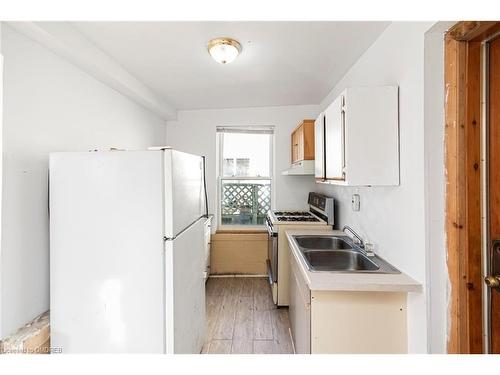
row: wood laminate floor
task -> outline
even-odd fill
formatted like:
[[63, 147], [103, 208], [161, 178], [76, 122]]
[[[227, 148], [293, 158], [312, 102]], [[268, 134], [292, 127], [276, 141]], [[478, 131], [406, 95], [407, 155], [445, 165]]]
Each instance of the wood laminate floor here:
[[272, 300], [271, 291], [267, 279], [263, 278], [226, 277], [222, 278], [209, 278], [206, 286], [207, 339], [201, 353], [216, 354], [287, 354], [293, 353], [289, 330], [290, 325], [287, 308], [276, 308]]

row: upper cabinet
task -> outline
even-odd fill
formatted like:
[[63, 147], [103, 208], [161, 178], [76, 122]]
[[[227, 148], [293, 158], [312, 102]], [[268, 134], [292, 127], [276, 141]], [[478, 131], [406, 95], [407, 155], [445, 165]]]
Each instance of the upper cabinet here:
[[325, 175], [324, 141], [325, 131], [325, 114], [321, 113], [315, 121], [314, 126], [315, 152], [314, 173], [316, 180], [323, 180]]
[[316, 147], [315, 170], [315, 177], [317, 182], [351, 186], [384, 186], [399, 185], [400, 181], [399, 172], [399, 135], [398, 112], [398, 88], [394, 86], [384, 86], [380, 87], [369, 87], [349, 88], [343, 91], [326, 109], [315, 122], [315, 143]]
[[291, 158], [292, 164], [302, 161], [307, 160], [315, 160], [314, 143], [315, 141], [314, 136], [314, 120], [305, 120], [292, 132], [291, 139]]
[[340, 95], [325, 111], [325, 145], [324, 149], [325, 159], [325, 173], [326, 179], [336, 181], [345, 181], [345, 136], [345, 121], [344, 100], [344, 96]]

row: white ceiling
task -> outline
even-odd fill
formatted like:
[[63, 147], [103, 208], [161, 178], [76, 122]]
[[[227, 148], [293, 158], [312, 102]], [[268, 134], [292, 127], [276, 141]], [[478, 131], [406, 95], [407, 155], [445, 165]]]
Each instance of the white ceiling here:
[[[179, 109], [223, 108], [309, 104], [318, 104], [338, 81], [387, 26], [389, 22], [74, 22], [73, 25], [93, 43], [170, 104]], [[212, 60], [206, 49], [207, 40], [224, 35], [238, 40], [244, 46], [241, 54], [232, 64], [222, 65]]]

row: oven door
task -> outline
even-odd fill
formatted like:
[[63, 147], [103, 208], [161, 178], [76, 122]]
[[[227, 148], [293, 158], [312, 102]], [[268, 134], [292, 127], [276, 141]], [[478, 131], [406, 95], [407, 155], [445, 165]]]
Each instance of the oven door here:
[[273, 226], [268, 217], [266, 221], [266, 225], [268, 232], [268, 257], [267, 261], [269, 281], [271, 285], [277, 282], [278, 258], [278, 233], [274, 231]]

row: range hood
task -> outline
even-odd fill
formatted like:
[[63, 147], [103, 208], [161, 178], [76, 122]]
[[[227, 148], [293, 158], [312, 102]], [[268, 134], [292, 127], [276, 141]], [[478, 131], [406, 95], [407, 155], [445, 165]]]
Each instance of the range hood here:
[[291, 165], [289, 169], [282, 172], [282, 175], [314, 175], [315, 164], [315, 160], [304, 160], [295, 163]]

